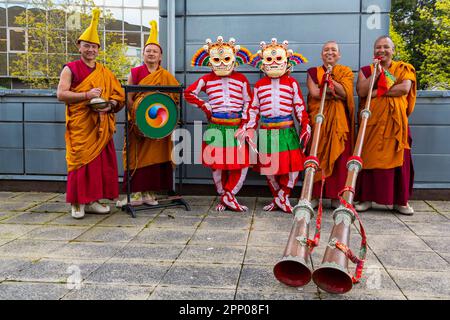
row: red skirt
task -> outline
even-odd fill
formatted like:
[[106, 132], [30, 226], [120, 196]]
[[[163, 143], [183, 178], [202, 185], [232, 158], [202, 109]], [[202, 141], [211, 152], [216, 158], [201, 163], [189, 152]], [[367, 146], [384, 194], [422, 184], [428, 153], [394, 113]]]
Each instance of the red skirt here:
[[117, 161], [113, 138], [110, 141], [99, 155], [91, 162], [76, 170], [69, 172], [67, 176], [67, 185], [66, 202], [73, 204], [85, 204], [102, 199], [108, 199], [113, 200], [119, 196], [118, 173]]
[[[362, 170], [358, 176], [355, 199], [357, 201], [373, 201], [379, 204], [386, 205], [406, 205], [412, 193], [414, 178], [414, 169], [410, 149], [404, 149], [404, 160], [402, 166], [389, 169], [370, 169]], [[410, 146], [412, 146], [412, 139], [408, 127], [408, 141]]]
[[[167, 191], [173, 189], [173, 170], [171, 162], [163, 162], [165, 163], [156, 164], [136, 169], [136, 171], [130, 171], [133, 175], [130, 180], [131, 192], [162, 191]], [[127, 191], [126, 177], [127, 171], [124, 171], [124, 178], [122, 188], [123, 192]]]
[[[348, 139], [345, 144], [345, 148], [341, 155], [335, 161], [332, 175], [326, 178], [325, 181], [323, 193], [323, 198], [330, 199], [338, 199], [338, 194], [345, 186], [348, 171], [347, 168], [347, 164], [348, 158], [352, 155], [351, 144]], [[320, 197], [321, 181], [319, 181], [313, 184], [313, 198], [317, 199]]]

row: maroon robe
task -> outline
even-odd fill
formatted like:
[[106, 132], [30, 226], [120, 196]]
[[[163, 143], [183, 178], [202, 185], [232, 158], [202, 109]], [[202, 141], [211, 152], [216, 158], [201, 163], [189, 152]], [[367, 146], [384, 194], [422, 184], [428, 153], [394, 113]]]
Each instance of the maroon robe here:
[[[118, 179], [118, 172], [117, 161], [113, 139], [112, 138], [103, 150], [94, 160], [80, 168], [68, 173], [67, 178], [67, 183], [66, 202], [73, 204], [87, 204], [100, 199], [108, 199], [113, 200], [119, 196]], [[67, 64], [72, 73], [72, 81], [71, 88], [77, 87], [95, 68], [89, 68], [81, 59]]]
[[[132, 175], [130, 180], [131, 192], [160, 191], [173, 190], [173, 169], [172, 164], [169, 160], [168, 162], [160, 163], [139, 168], [129, 171]], [[133, 85], [138, 85], [140, 81], [150, 74], [146, 65], [144, 64], [131, 70], [132, 81]], [[127, 171], [125, 169], [124, 176], [123, 191], [127, 191], [126, 178]], [[129, 134], [134, 134], [131, 130]]]

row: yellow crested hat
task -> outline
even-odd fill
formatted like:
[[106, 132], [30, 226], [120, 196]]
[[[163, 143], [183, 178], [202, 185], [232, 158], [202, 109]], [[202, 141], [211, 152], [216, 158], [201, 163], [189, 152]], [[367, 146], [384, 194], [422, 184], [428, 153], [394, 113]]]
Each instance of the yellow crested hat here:
[[151, 20], [153, 21], [150, 21], [150, 28], [151, 28], [149, 37], [144, 47], [145, 47], [150, 44], [154, 44], [160, 47], [162, 53], [162, 49], [158, 41], [158, 30], [157, 23], [155, 20]]
[[96, 8], [95, 7], [92, 11], [92, 18], [90, 26], [88, 27], [78, 39], [78, 41], [84, 41], [97, 44], [100, 46], [100, 41], [98, 33], [98, 28], [100, 12], [100, 9]]

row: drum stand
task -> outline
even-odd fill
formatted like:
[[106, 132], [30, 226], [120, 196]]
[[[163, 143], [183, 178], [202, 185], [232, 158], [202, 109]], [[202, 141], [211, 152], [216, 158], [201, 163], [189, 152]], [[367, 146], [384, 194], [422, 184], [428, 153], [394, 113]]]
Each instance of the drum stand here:
[[[169, 191], [169, 196], [164, 199], [160, 199], [157, 201], [162, 203], [154, 206], [145, 204], [138, 206], [132, 206], [130, 201], [131, 189], [131, 181], [129, 166], [129, 142], [128, 103], [128, 93], [137, 92], [146, 92], [151, 91], [167, 93], [176, 93], [180, 94], [180, 119], [182, 120], [183, 96], [183, 86], [152, 86], [130, 85], [123, 85], [125, 92], [125, 140], [127, 173], [124, 177], [127, 187], [127, 205], [122, 206], [121, 210], [128, 213], [134, 218], [136, 217], [136, 211], [148, 210], [150, 209], [165, 208], [183, 205], [187, 211], [192, 211], [189, 205], [181, 196], [176, 195], [174, 191]], [[182, 163], [179, 167], [179, 191], [181, 194], [183, 182], [183, 167]], [[181, 121], [181, 127], [183, 122]]]

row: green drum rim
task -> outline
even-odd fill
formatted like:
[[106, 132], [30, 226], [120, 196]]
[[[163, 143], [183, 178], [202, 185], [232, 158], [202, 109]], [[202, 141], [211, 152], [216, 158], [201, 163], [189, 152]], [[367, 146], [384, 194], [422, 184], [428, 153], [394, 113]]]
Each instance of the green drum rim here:
[[[178, 109], [173, 99], [165, 94], [159, 93], [155, 93], [146, 96], [138, 105], [136, 111], [136, 124], [143, 135], [149, 138], [159, 139], [170, 135], [175, 128], [178, 120]], [[147, 120], [153, 121], [149, 115], [149, 110], [153, 107], [157, 107], [157, 109], [166, 109], [161, 112], [167, 113], [168, 118], [156, 126], [152, 126]], [[158, 117], [155, 121], [161, 119]]]

